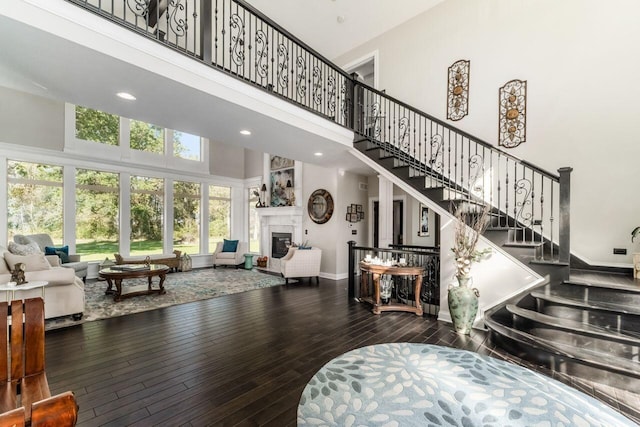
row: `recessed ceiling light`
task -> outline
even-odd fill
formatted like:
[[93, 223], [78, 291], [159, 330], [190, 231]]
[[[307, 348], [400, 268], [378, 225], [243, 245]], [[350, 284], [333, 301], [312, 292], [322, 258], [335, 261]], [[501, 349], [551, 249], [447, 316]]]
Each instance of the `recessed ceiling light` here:
[[319, 157], [320, 156], [324, 155], [323, 154], [322, 152], [315, 152], [314, 155]]
[[242, 130], [239, 132], [243, 135], [251, 135], [251, 131], [244, 129], [246, 130]]
[[346, 19], [345, 16], [339, 15], [336, 19], [339, 24], [344, 23]]
[[127, 92], [118, 92], [116, 95], [121, 98], [127, 100], [136, 100], [136, 97], [133, 95]]

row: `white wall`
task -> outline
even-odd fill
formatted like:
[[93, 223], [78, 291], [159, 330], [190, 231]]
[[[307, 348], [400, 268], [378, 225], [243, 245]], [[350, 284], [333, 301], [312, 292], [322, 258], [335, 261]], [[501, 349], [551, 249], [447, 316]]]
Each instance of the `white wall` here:
[[[346, 221], [346, 214], [347, 206], [353, 203], [362, 205], [365, 210], [365, 220], [368, 216], [366, 209], [367, 192], [358, 189], [360, 182], [366, 182], [366, 177], [346, 172], [342, 175], [337, 169], [325, 168], [305, 163], [302, 167], [302, 196], [296, 204], [303, 207], [303, 232], [302, 241], [308, 241], [309, 245], [321, 248], [323, 252], [321, 266], [322, 276], [332, 279], [341, 279], [347, 277], [348, 267], [348, 249], [347, 242], [353, 240], [360, 244], [366, 244], [366, 221], [361, 221], [357, 223], [350, 223]], [[323, 224], [318, 224], [312, 221], [308, 214], [307, 203], [311, 194], [318, 189], [327, 190], [332, 196], [334, 203], [334, 210], [331, 219]], [[352, 230], [356, 230], [356, 235], [352, 234]]]
[[[631, 252], [640, 250], [640, 243], [630, 243], [630, 231], [639, 224], [640, 199], [628, 196], [637, 175], [637, 164], [640, 151], [635, 143], [639, 133], [640, 87], [635, 83], [640, 57], [633, 54], [640, 36], [640, 2], [629, 0], [600, 1], [592, 0], [537, 0], [485, 0], [479, 1], [447, 0], [429, 11], [336, 59], [337, 64], [346, 64], [374, 50], [379, 52], [379, 87], [392, 96], [442, 119], [446, 117], [446, 87], [447, 67], [460, 58], [471, 60], [469, 115], [453, 125], [497, 146], [498, 111], [497, 102], [498, 88], [511, 79], [523, 79], [528, 81], [527, 118], [527, 142], [508, 152], [553, 172], [564, 166], [573, 166], [572, 187], [572, 252], [595, 265], [631, 266]], [[612, 247], [628, 248], [629, 256], [612, 255]]]
[[0, 141], [10, 143], [44, 148], [60, 151], [64, 148], [64, 103], [59, 102], [6, 88], [0, 86]]

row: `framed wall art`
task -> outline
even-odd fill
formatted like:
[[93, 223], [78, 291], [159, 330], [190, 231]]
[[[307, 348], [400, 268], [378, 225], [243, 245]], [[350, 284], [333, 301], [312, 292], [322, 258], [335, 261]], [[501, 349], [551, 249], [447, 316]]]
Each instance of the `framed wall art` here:
[[515, 79], [508, 82], [499, 89], [499, 145], [508, 148], [514, 148], [526, 141], [526, 111], [527, 81]]
[[418, 236], [425, 237], [429, 236], [429, 211], [428, 207], [421, 203], [420, 202], [419, 209], [419, 225]]

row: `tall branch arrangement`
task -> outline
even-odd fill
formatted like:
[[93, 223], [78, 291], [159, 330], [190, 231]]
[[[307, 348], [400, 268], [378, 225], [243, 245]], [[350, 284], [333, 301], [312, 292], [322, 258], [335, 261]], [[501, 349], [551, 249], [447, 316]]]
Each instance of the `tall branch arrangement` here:
[[485, 231], [489, 224], [490, 220], [490, 209], [489, 205], [484, 205], [481, 212], [476, 213], [472, 213], [460, 206], [456, 207], [455, 216], [457, 220], [454, 237], [454, 247], [451, 249], [455, 256], [456, 268], [456, 276], [460, 277], [464, 277], [468, 276], [473, 262], [478, 262], [491, 252], [491, 248], [487, 248], [483, 250], [477, 250], [476, 248], [480, 235]]

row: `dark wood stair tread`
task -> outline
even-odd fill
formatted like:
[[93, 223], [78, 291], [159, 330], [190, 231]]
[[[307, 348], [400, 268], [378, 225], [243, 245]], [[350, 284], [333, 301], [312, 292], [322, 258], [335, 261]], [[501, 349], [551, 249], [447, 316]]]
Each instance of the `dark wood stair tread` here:
[[590, 365], [604, 370], [621, 372], [625, 374], [640, 378], [640, 363], [623, 358], [610, 355], [603, 356], [602, 352], [593, 351], [583, 347], [577, 347], [564, 343], [541, 338], [505, 325], [490, 319], [485, 319], [485, 324], [491, 329], [497, 333], [506, 337], [536, 349], [561, 357], [571, 359], [578, 362], [586, 363]]
[[640, 316], [640, 308], [636, 305], [618, 303], [610, 303], [606, 301], [584, 301], [583, 299], [573, 298], [561, 295], [552, 290], [552, 291], [548, 293], [539, 291], [534, 291], [530, 293], [534, 298], [569, 306], [593, 310], [598, 310], [612, 312], [617, 312], [625, 314]]
[[606, 328], [583, 323], [575, 320], [557, 317], [548, 315], [509, 304], [505, 307], [509, 312], [523, 318], [537, 322], [558, 329], [564, 330], [569, 332], [582, 334], [604, 339], [609, 339], [635, 346], [640, 346], [640, 334], [636, 334], [632, 331], [624, 331], [620, 332]]

